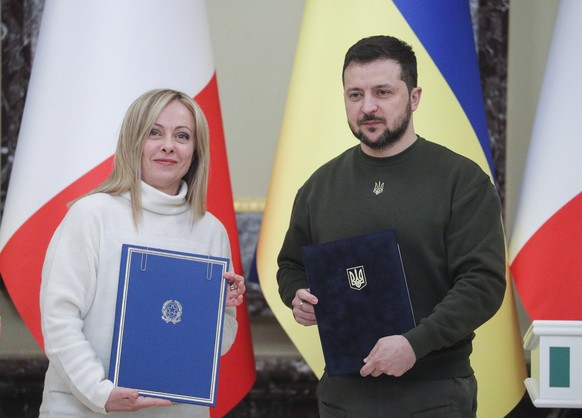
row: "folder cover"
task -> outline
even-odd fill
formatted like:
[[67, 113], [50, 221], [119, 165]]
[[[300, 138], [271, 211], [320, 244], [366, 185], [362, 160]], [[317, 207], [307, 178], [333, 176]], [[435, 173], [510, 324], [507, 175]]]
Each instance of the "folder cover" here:
[[122, 249], [117, 303], [109, 373], [109, 378], [116, 387], [125, 387], [137, 389], [141, 395], [169, 399], [173, 401], [211, 406], [215, 405], [226, 289], [223, 274], [229, 270], [229, 259], [123, 244]]
[[393, 229], [339, 240], [302, 247], [302, 255], [311, 293], [318, 297], [318, 303], [314, 305], [327, 373], [331, 376], [358, 372], [364, 364], [363, 360], [381, 337], [392, 335], [400, 335], [416, 326], [396, 233]]

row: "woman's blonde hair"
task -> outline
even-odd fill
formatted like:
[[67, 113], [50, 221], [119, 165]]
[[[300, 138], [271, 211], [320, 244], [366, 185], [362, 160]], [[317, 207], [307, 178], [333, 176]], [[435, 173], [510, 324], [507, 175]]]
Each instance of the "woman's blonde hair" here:
[[142, 218], [142, 210], [140, 182], [142, 177], [141, 162], [145, 143], [155, 122], [162, 111], [170, 102], [177, 100], [189, 109], [193, 116], [195, 124], [195, 148], [189, 170], [183, 178], [188, 187], [186, 198], [187, 203], [191, 206], [193, 213], [193, 221], [203, 216], [206, 211], [206, 206], [209, 164], [209, 131], [206, 119], [201, 109], [191, 97], [181, 92], [169, 89], [156, 89], [147, 92], [140, 96], [131, 104], [127, 111], [122, 124], [114, 158], [114, 167], [112, 172], [106, 180], [89, 194], [102, 192], [117, 195], [130, 191], [132, 211], [135, 226], [139, 225]]

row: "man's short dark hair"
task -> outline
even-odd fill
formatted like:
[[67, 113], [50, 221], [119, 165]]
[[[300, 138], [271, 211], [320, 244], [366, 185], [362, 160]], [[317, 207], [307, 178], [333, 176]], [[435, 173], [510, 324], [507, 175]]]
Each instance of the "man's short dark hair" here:
[[352, 63], [364, 64], [381, 59], [391, 59], [399, 63], [401, 68], [401, 78], [406, 84], [410, 92], [412, 88], [417, 87], [417, 63], [415, 54], [410, 45], [409, 45], [397, 38], [385, 35], [377, 35], [362, 39], [349, 48], [345, 56], [342, 74], [342, 83], [344, 80], [345, 69]]

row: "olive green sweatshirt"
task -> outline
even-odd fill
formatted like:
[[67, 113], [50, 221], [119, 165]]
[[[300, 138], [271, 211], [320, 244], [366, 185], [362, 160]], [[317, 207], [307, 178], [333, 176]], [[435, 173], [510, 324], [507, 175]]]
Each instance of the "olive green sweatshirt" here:
[[505, 242], [498, 195], [488, 175], [474, 162], [443, 147], [419, 137], [413, 145], [396, 156], [381, 158], [369, 157], [358, 144], [319, 168], [297, 192], [288, 230], [278, 258], [279, 269], [277, 275], [280, 294], [284, 303], [290, 307], [296, 290], [309, 287], [301, 257], [301, 247], [386, 229], [396, 229], [417, 326], [404, 334], [414, 349], [418, 363], [403, 376], [435, 379], [467, 376], [473, 373], [469, 361], [475, 329], [492, 317], [502, 303], [506, 284]]

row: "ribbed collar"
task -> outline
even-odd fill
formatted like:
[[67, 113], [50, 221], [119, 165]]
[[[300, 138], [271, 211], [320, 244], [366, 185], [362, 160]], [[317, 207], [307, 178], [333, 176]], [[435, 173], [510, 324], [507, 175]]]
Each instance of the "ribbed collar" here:
[[[176, 215], [185, 212], [190, 208], [186, 201], [186, 196], [188, 189], [187, 184], [183, 181], [182, 181], [178, 195], [171, 195], [164, 193], [142, 181], [141, 182], [141, 197], [143, 209], [155, 213], [163, 215]], [[130, 200], [130, 192], [126, 192], [121, 195], [128, 200]]]
[[426, 140], [419, 136], [417, 136], [417, 140], [407, 148], [401, 152], [393, 156], [385, 157], [374, 157], [367, 154], [363, 151], [359, 145], [355, 147], [355, 154], [358, 159], [368, 165], [383, 167], [397, 164], [408, 159], [412, 154], [413, 156], [416, 150], [422, 147]]

